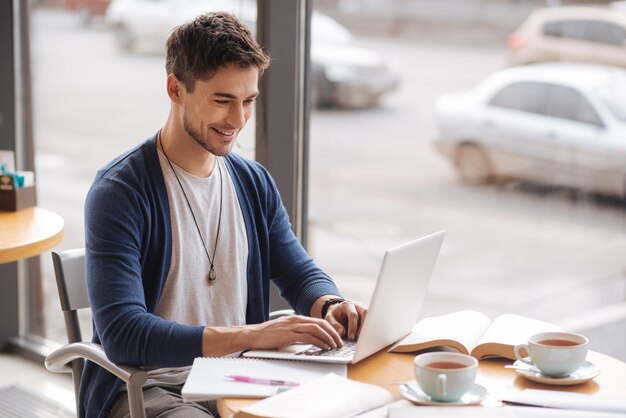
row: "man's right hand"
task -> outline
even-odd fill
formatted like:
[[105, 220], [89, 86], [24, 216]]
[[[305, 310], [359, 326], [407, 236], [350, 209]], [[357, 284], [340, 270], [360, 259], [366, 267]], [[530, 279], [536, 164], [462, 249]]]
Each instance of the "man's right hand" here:
[[295, 343], [312, 344], [323, 349], [330, 349], [343, 346], [342, 339], [336, 330], [326, 320], [297, 315], [289, 315], [258, 324], [235, 327], [205, 327], [202, 346], [203, 356], [208, 357], [217, 357], [249, 349], [271, 349], [283, 347]]
[[330, 349], [344, 346], [341, 337], [338, 333], [327, 321], [311, 317], [295, 315], [281, 317], [270, 321], [250, 326], [252, 332], [251, 349], [267, 349], [278, 348], [297, 343], [312, 344], [323, 349]]

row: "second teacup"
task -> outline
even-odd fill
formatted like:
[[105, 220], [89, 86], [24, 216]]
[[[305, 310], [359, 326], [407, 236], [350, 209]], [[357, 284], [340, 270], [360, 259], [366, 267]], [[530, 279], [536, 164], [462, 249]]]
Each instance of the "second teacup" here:
[[436, 352], [417, 355], [414, 360], [416, 380], [422, 391], [436, 401], [449, 402], [455, 401], [459, 399], [472, 388], [477, 371], [478, 361], [474, 358], [468, 355], [458, 353]]
[[[589, 340], [584, 336], [578, 334], [562, 332], [547, 332], [533, 335], [529, 339], [528, 344], [520, 344], [515, 347], [515, 355], [518, 360], [527, 364], [534, 365], [538, 370], [547, 375], [553, 377], [562, 377], [567, 376], [579, 369], [585, 360], [587, 355]], [[521, 354], [522, 349], [526, 351], [531, 361], [527, 361]]]

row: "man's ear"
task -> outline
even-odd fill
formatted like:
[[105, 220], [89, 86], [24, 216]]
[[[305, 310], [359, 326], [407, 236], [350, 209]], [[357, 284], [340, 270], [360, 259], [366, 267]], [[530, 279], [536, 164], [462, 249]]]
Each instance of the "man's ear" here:
[[169, 74], [167, 78], [167, 93], [173, 103], [180, 103], [182, 99], [182, 95], [186, 92], [184, 85], [174, 74]]

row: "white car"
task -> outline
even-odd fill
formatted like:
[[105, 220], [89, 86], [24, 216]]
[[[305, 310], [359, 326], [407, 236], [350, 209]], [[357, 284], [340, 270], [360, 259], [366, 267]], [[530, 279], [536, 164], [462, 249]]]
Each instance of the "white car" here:
[[453, 163], [463, 180], [472, 183], [483, 183], [501, 177], [523, 178], [556, 185], [580, 188], [603, 193], [626, 196], [626, 69], [588, 64], [553, 63], [510, 68], [496, 72], [470, 91], [442, 96], [435, 103], [436, 134], [435, 144]]
[[[351, 108], [366, 107], [376, 105], [384, 94], [395, 89], [399, 82], [398, 73], [393, 69], [387, 58], [375, 51], [358, 46], [348, 30], [330, 17], [314, 12], [312, 18], [311, 64], [312, 94], [312, 103], [319, 107], [337, 106]], [[123, 49], [130, 51], [147, 49], [160, 52], [164, 51], [165, 41], [174, 27], [192, 19], [203, 12], [220, 10], [229, 11], [236, 15], [254, 31], [256, 24], [256, 1], [226, 0], [113, 0], [107, 9], [106, 20], [115, 32], [118, 43]]]

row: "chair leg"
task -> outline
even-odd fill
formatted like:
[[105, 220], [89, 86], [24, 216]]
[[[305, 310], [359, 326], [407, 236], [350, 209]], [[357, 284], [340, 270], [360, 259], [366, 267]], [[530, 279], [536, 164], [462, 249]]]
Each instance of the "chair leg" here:
[[143, 391], [142, 386], [138, 386], [130, 384], [127, 384], [127, 388], [129, 407], [130, 418], [146, 418], [144, 404]]
[[80, 382], [82, 374], [82, 362], [79, 360], [75, 360], [71, 362], [72, 376], [73, 380], [75, 397], [76, 405], [76, 413], [78, 417], [80, 409], [79, 400], [79, 394]]

